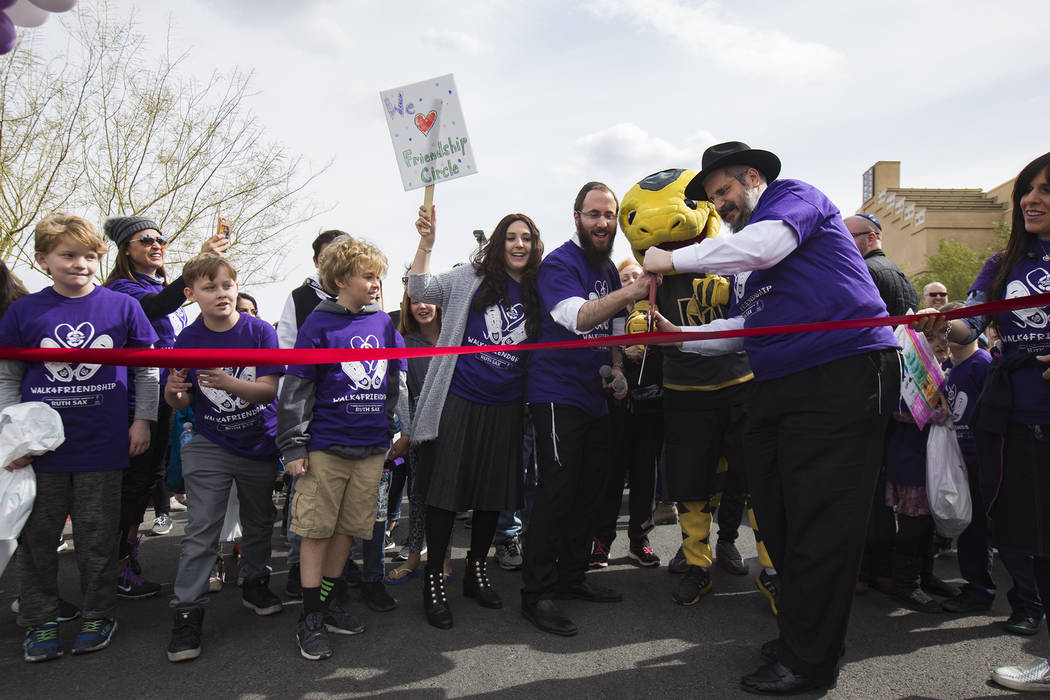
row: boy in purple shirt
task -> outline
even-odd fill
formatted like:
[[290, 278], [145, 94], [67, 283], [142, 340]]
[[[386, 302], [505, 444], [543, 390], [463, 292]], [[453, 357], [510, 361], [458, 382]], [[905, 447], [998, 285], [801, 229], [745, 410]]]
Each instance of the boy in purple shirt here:
[[[282, 611], [282, 603], [269, 589], [268, 564], [273, 516], [271, 493], [278, 466], [278, 455], [274, 438], [275, 424], [274, 401], [282, 365], [184, 370], [176, 369], [166, 372], [164, 399], [176, 411], [193, 405], [197, 434], [181, 448], [188, 517], [174, 588], [174, 625], [167, 655], [172, 663], [199, 657], [201, 630], [209, 576], [216, 556], [217, 542], [226, 512], [231, 486], [236, 483], [240, 521], [243, 529], [241, 573], [245, 579], [242, 589], [243, 604], [260, 615], [271, 615]], [[186, 298], [199, 305], [202, 314], [175, 339], [174, 348], [278, 348], [276, 330], [262, 319], [236, 311], [238, 288], [235, 269], [229, 261], [213, 253], [204, 253], [188, 261], [183, 270]]]
[[[297, 639], [302, 657], [315, 661], [332, 655], [327, 633], [356, 634], [365, 629], [360, 620], [343, 608], [347, 584], [340, 578], [354, 537], [371, 540], [377, 512], [377, 494], [384, 461], [394, 433], [394, 413], [399, 392], [399, 362], [373, 360], [311, 365], [290, 365], [278, 401], [278, 443], [289, 474], [298, 478], [292, 509], [291, 530], [303, 537], [300, 562], [304, 612], [297, 625]], [[370, 244], [346, 236], [335, 239], [320, 257], [319, 272], [322, 286], [337, 299], [321, 301], [300, 327], [295, 348], [394, 348], [396, 334], [389, 316], [372, 306], [388, 264], [384, 255]]]
[[[106, 648], [117, 626], [114, 616], [117, 590], [117, 540], [122, 473], [131, 457], [149, 448], [149, 422], [157, 419], [157, 370], [135, 368], [136, 414], [127, 432], [128, 369], [120, 366], [65, 362], [0, 361], [0, 407], [24, 401], [44, 401], [62, 415], [66, 441], [53, 451], [33, 458], [23, 457], [4, 467], [10, 470], [33, 465], [38, 489], [33, 509], [21, 535], [18, 553], [20, 620], [27, 626], [23, 659], [32, 662], [58, 658], [63, 654], [58, 634], [58, 561], [55, 546], [69, 514], [72, 520], [83, 593], [83, 625], [72, 646], [74, 655]], [[94, 226], [80, 217], [55, 213], [38, 222], [35, 232], [35, 262], [53, 278], [53, 286], [15, 301], [0, 322], [0, 346], [74, 349], [148, 347], [158, 339], [137, 301], [93, 284], [100, 257], [108, 247]]]

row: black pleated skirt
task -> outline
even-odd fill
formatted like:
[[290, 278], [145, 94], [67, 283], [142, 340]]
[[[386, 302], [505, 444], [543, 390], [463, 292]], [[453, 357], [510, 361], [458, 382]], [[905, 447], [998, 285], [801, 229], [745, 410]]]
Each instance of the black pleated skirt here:
[[523, 424], [523, 403], [504, 406], [492, 406], [476, 403], [449, 393], [446, 398], [439, 426], [438, 438], [420, 445], [420, 460], [417, 470], [417, 487], [428, 505], [452, 511], [474, 509], [494, 511], [517, 510], [522, 506], [523, 481], [522, 466]]

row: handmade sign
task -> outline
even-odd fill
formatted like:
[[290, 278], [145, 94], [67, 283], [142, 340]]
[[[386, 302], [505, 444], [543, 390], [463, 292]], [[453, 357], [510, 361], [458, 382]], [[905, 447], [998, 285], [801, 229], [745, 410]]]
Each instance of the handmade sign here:
[[473, 174], [477, 171], [453, 76], [447, 75], [384, 91], [380, 95], [405, 191], [432, 186], [441, 182]]
[[920, 430], [924, 428], [936, 409], [939, 401], [940, 390], [945, 380], [945, 375], [924, 335], [916, 332], [902, 324], [895, 329], [895, 335], [902, 349], [904, 371], [901, 387], [901, 398], [908, 407]]

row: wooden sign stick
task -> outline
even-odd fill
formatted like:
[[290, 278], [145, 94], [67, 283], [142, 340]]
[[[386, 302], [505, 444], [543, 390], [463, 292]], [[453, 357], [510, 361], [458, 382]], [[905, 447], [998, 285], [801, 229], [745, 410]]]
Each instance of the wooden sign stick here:
[[425, 188], [423, 205], [428, 214], [433, 204], [434, 192], [434, 185], [427, 185]]

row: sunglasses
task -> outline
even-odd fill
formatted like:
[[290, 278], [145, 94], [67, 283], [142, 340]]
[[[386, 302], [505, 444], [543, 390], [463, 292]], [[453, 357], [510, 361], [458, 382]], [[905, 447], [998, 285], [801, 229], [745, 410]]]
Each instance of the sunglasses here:
[[947, 297], [949, 293], [945, 292], [930, 292], [926, 295], [932, 297]]
[[146, 246], [151, 246], [155, 243], [165, 247], [169, 241], [169, 239], [163, 236], [154, 236], [149, 234], [145, 234], [134, 240], [136, 240]]

